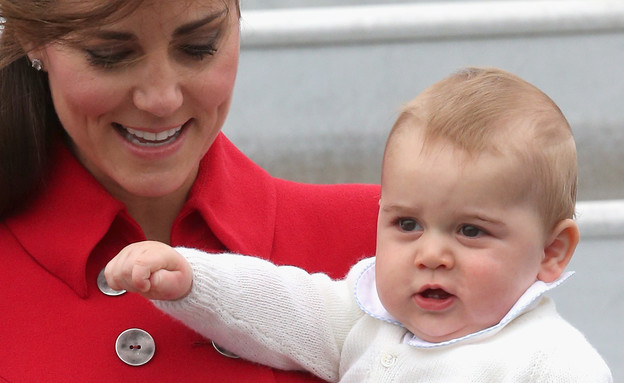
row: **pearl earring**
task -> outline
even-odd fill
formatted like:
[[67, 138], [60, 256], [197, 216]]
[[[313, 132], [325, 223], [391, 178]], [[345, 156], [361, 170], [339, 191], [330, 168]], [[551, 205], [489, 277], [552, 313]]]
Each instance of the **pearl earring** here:
[[31, 61], [31, 67], [35, 69], [37, 71], [41, 71], [43, 67], [43, 64], [41, 60], [37, 58], [36, 58]]

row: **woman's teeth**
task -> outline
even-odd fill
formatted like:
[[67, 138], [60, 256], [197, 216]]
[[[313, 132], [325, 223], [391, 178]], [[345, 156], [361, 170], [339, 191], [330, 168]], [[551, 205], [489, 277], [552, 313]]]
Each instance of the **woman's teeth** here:
[[133, 143], [133, 144], [145, 146], [155, 146], [164, 145], [174, 141], [179, 136], [182, 126], [156, 133], [143, 131], [124, 127], [120, 125], [119, 126], [124, 131], [126, 139]]

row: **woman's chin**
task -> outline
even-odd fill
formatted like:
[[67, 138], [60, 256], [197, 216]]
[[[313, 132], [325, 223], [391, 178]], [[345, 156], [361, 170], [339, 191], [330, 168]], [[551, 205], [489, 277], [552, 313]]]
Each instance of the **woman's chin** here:
[[125, 180], [121, 180], [112, 184], [103, 183], [106, 189], [116, 198], [127, 204], [144, 200], [147, 202], [154, 199], [161, 199], [166, 200], [171, 199], [170, 203], [184, 201], [196, 177], [196, 172], [187, 172], [188, 176], [186, 178], [180, 176], [181, 172], [179, 172], [173, 176], [165, 174], [144, 174], [133, 177], [125, 177]]

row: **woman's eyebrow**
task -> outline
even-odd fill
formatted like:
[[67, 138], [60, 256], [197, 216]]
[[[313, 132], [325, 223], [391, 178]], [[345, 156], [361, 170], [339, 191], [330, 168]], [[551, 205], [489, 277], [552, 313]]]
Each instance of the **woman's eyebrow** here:
[[[176, 28], [173, 34], [174, 37], [179, 37], [212, 22], [227, 13], [227, 10], [223, 10], [209, 15], [204, 18], [189, 23]], [[127, 41], [136, 40], [136, 36], [132, 33], [128, 32], [100, 30], [93, 34], [96, 38], [104, 40]]]
[[173, 37], [179, 37], [183, 35], [187, 34], [205, 25], [210, 23], [216, 19], [221, 17], [227, 13], [227, 10], [223, 10], [216, 13], [211, 14], [204, 18], [181, 26], [175, 29], [174, 34], [173, 32]]
[[95, 37], [104, 40], [128, 41], [136, 39], [136, 37], [131, 33], [126, 32], [110, 31], [99, 31], [93, 36]]

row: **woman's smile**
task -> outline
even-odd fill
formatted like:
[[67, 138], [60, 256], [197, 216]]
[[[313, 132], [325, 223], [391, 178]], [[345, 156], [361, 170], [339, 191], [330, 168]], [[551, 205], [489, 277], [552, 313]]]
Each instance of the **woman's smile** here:
[[113, 123], [113, 127], [118, 131], [125, 140], [135, 145], [146, 147], [159, 147], [174, 143], [181, 134], [184, 125], [179, 125], [175, 127], [167, 129], [148, 130], [146, 129], [131, 128], [117, 123]]
[[131, 127], [116, 123], [112, 124], [115, 129], [121, 136], [125, 140], [133, 145], [136, 145], [145, 148], [159, 148], [176, 142], [183, 132], [183, 131], [190, 120], [182, 124], [168, 128], [162, 128], [154, 129]]

